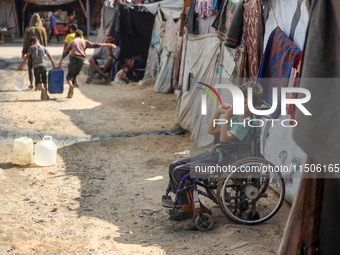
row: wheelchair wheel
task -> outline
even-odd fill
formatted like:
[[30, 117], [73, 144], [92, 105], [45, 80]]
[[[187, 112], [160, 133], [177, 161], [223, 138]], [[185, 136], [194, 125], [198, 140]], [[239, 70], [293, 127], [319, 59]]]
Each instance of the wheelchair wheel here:
[[219, 207], [226, 216], [239, 223], [248, 224], [256, 224], [264, 222], [268, 220], [276, 214], [282, 205], [285, 195], [285, 188], [284, 181], [280, 172], [270, 171], [269, 170], [268, 166], [274, 167], [274, 165], [265, 159], [255, 157], [251, 157], [239, 160], [230, 165], [235, 169], [225, 178], [218, 180], [217, 195], [219, 203]]
[[213, 226], [213, 220], [211, 219], [211, 215], [206, 213], [203, 213], [202, 215], [202, 219], [199, 215], [196, 219], [195, 222], [195, 224], [198, 230], [202, 231], [206, 231], [210, 230]]

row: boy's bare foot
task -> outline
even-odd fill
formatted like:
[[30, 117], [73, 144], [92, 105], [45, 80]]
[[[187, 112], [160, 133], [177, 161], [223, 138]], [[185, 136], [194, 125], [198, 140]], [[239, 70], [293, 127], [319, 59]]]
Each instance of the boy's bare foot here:
[[33, 85], [31, 83], [28, 87], [29, 89], [33, 89]]
[[70, 86], [68, 94], [68, 96], [66, 97], [71, 98], [73, 97], [73, 94], [74, 86]]

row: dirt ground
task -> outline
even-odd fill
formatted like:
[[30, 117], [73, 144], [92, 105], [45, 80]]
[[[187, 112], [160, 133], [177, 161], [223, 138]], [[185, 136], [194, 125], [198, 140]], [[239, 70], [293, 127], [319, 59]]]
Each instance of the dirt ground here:
[[[152, 83], [123, 85], [88, 85], [84, 83], [86, 76], [84, 72], [80, 76], [80, 88], [75, 90], [73, 99], [66, 98], [68, 88], [65, 84], [64, 94], [53, 94], [48, 102], [41, 101], [39, 91], [26, 90], [22, 91], [15, 91], [16, 63], [0, 70], [0, 205], [0, 254], [230, 254], [276, 254], [288, 215], [290, 207], [286, 202], [278, 213], [266, 223], [254, 226], [236, 224], [224, 216], [218, 207], [210, 201], [202, 200], [212, 210], [215, 223], [213, 228], [210, 232], [186, 231], [183, 226], [189, 221], [170, 222], [160, 202], [168, 182], [168, 165], [181, 157], [173, 153], [190, 149], [189, 135], [174, 128], [175, 95], [154, 94]], [[52, 134], [58, 147], [57, 163], [50, 167], [39, 167], [33, 164], [26, 166], [12, 165], [11, 160], [13, 138], [28, 136], [37, 141], [45, 134]]]

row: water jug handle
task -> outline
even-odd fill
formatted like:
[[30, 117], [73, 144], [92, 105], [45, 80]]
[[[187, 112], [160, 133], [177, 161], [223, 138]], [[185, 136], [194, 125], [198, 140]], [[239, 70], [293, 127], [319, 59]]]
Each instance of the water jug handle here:
[[47, 141], [52, 141], [52, 136], [44, 136], [42, 140]]

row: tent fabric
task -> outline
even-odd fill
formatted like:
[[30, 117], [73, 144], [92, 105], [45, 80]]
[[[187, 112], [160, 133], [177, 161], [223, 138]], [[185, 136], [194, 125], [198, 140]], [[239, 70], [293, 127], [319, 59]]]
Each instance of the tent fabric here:
[[[15, 13], [13, 8], [13, 4], [11, 0], [10, 1], [6, 0], [7, 1], [0, 1], [0, 27], [4, 27], [12, 33], [15, 33], [16, 31], [16, 26]], [[13, 29], [13, 32], [10, 31]]]
[[[279, 87], [278, 96], [281, 94], [280, 93], [282, 87], [287, 87], [289, 80], [293, 63], [295, 56], [300, 50], [286, 35], [278, 26], [272, 32], [267, 43], [266, 49], [263, 55], [259, 69], [257, 79], [261, 84], [263, 88], [263, 99], [271, 105], [273, 101], [272, 94], [272, 87]], [[275, 119], [279, 117], [281, 110], [281, 101], [279, 97], [276, 110], [270, 116]], [[269, 79], [262, 79], [263, 78], [271, 78]]]
[[[97, 43], [102, 43], [106, 42], [106, 38], [111, 26], [115, 13], [115, 9], [104, 6], [103, 7], [101, 11], [101, 23], [96, 40]], [[104, 19], [109, 19], [110, 16], [110, 22], [108, 23], [104, 22]], [[96, 49], [95, 52], [99, 50], [100, 49]], [[107, 10], [110, 9], [110, 11]]]
[[152, 31], [154, 19], [154, 15], [148, 12], [143, 12], [131, 9], [127, 7], [126, 8], [124, 4], [120, 4], [118, 8], [119, 8], [119, 19], [115, 18], [111, 25], [109, 35], [112, 31], [116, 31], [117, 22], [119, 21], [119, 41], [118, 45], [121, 47], [120, 59], [121, 63], [125, 59], [140, 55], [145, 61], [148, 56], [148, 51], [151, 40]]
[[203, 19], [199, 17], [197, 21], [198, 25], [198, 33], [200, 34], [204, 34], [211, 33], [216, 34], [215, 30], [212, 26], [213, 23], [215, 19], [215, 17], [213, 16], [209, 17], [207, 17]]
[[[270, 10], [268, 14], [268, 18], [265, 24], [264, 48], [271, 33], [278, 25], [282, 30], [289, 38], [291, 40], [297, 45], [299, 49], [303, 49], [306, 35], [307, 27], [309, 16], [305, 3], [306, 1], [301, 5], [299, 5], [300, 0], [299, 1], [293, 0], [278, 0], [274, 1], [269, 1]], [[299, 18], [293, 18], [297, 16]]]
[[[177, 75], [179, 66], [180, 56], [182, 37], [179, 37], [179, 31], [181, 22], [179, 18], [176, 23], [171, 16], [173, 15], [170, 15], [165, 24], [165, 31], [160, 48], [161, 52], [159, 72], [155, 83], [154, 90], [155, 92], [168, 93], [172, 92], [172, 88], [174, 87], [173, 82], [177, 82], [172, 79], [177, 77]], [[176, 58], [176, 66], [174, 66], [175, 60]]]
[[176, 19], [180, 17], [182, 11], [183, 5], [184, 0], [164, 0], [162, 1], [153, 3], [145, 4], [140, 5], [143, 6], [151, 13], [155, 15], [157, 13], [157, 9], [160, 8], [161, 8], [166, 17], [165, 18], [167, 19], [169, 14], [171, 13], [174, 19], [175, 18]]
[[155, 47], [158, 53], [159, 52], [161, 44], [162, 44], [162, 40], [164, 36], [165, 30], [165, 25], [164, 27], [165, 21], [163, 18], [162, 11], [159, 9], [156, 14], [155, 17], [152, 33], [151, 44], [151, 46]]
[[163, 47], [161, 51], [160, 64], [159, 68], [158, 69], [157, 79], [156, 79], [154, 88], [154, 92], [165, 93], [163, 94], [172, 92], [171, 80], [172, 76], [173, 66], [174, 62], [175, 52], [169, 52], [167, 47]]
[[111, 23], [115, 13], [115, 8], [111, 8], [104, 5], [102, 9], [102, 17], [101, 24], [103, 24], [103, 27], [106, 29]]
[[24, 2], [27, 2], [31, 4], [42, 5], [56, 5], [67, 4], [78, 0], [27, 0]]
[[[213, 78], [214, 76], [217, 58], [220, 52], [220, 42], [216, 36], [211, 34], [197, 35], [186, 34], [183, 45], [182, 54], [182, 63], [180, 72], [179, 85], [181, 88], [180, 95], [177, 101], [175, 122], [183, 128], [187, 130], [193, 131], [190, 127], [190, 109], [196, 108], [200, 108], [200, 101], [194, 106], [190, 105], [190, 91], [196, 87], [195, 80], [206, 78]], [[190, 73], [194, 75], [194, 80], [189, 85], [188, 78]], [[198, 129], [201, 123], [197, 123], [197, 127]]]
[[151, 46], [150, 46], [149, 50], [148, 57], [146, 64], [145, 73], [143, 79], [144, 80], [145, 80], [152, 77], [153, 81], [156, 81], [159, 67], [160, 64], [159, 59], [159, 55], [155, 47]]
[[[233, 60], [235, 56], [235, 49], [226, 48], [217, 37], [213, 34], [196, 35], [186, 34], [184, 38], [182, 53], [182, 61], [179, 84], [180, 89], [176, 107], [175, 122], [185, 129], [190, 131], [192, 144], [200, 148], [208, 148], [213, 144], [214, 137], [206, 133], [210, 119], [201, 115], [201, 90], [195, 89], [199, 86], [197, 82], [204, 82], [214, 87], [217, 84], [226, 83], [235, 65]], [[223, 102], [227, 102], [231, 103], [231, 95], [221, 89], [216, 89], [221, 97]], [[212, 100], [208, 100], [207, 105], [208, 117], [215, 111], [216, 107]]]

